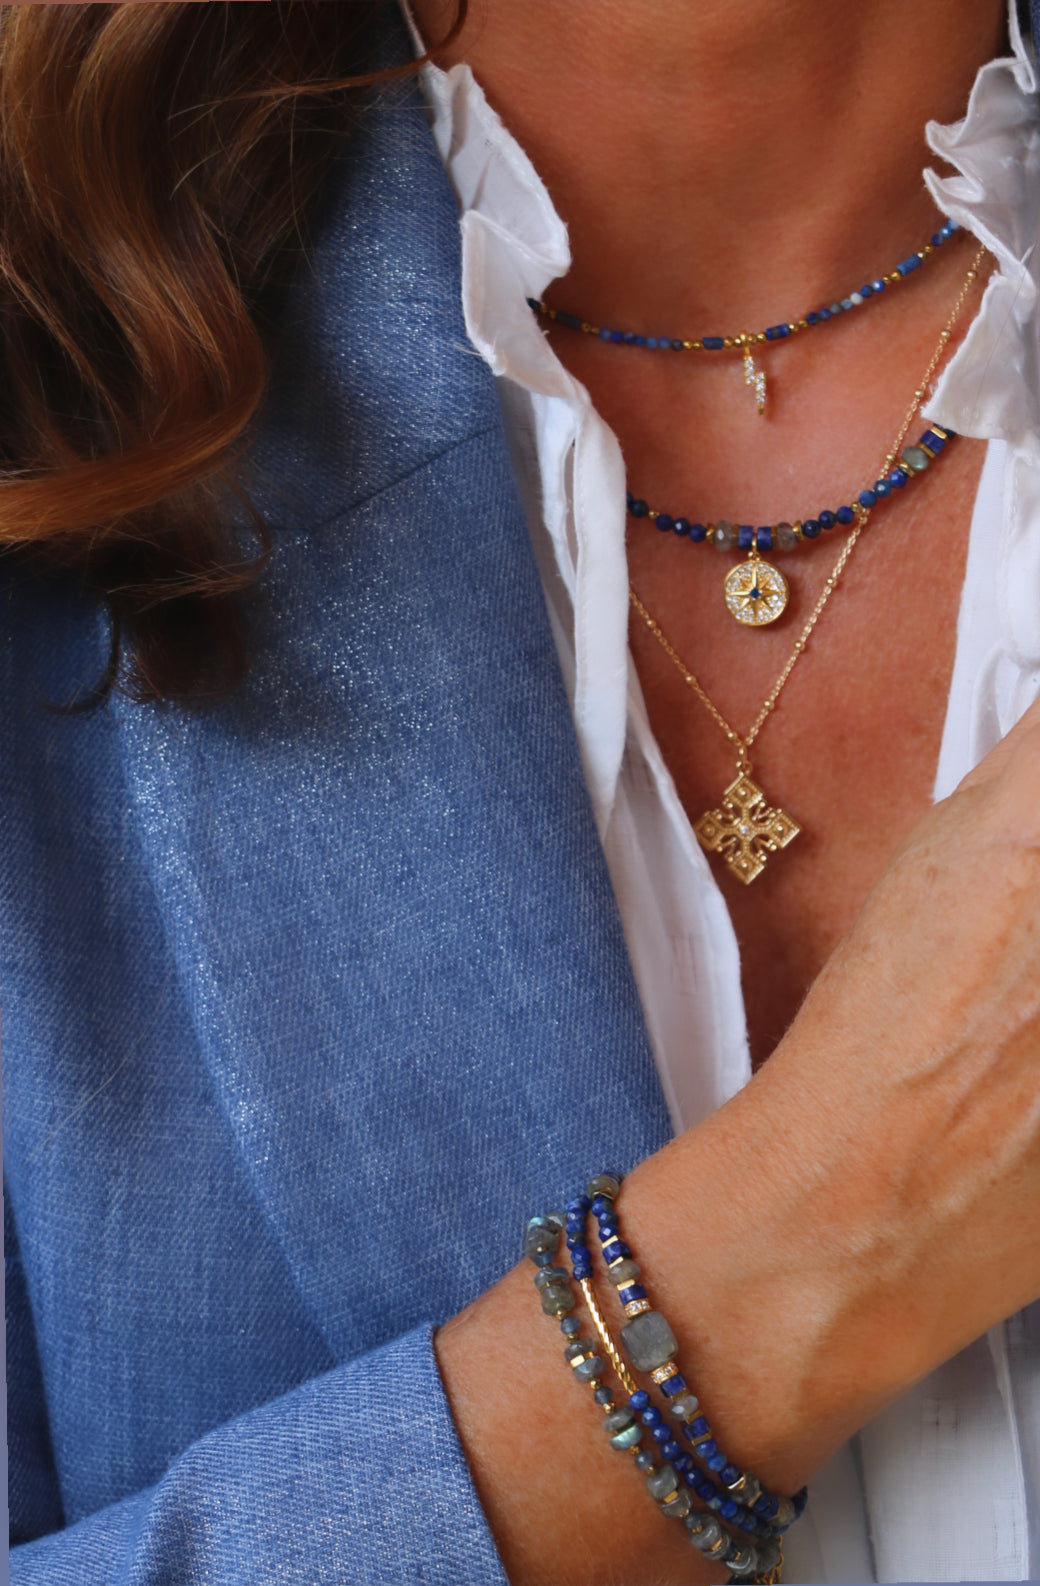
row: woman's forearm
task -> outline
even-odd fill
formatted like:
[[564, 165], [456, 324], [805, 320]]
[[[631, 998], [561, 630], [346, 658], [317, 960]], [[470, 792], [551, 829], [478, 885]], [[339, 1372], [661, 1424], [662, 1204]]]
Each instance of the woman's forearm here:
[[[653, 1302], [668, 1318], [680, 1343], [679, 1360], [729, 1456], [780, 1492], [794, 1492], [841, 1442], [906, 1387], [1040, 1293], [1040, 976], [1039, 861], [1033, 793], [1040, 767], [1040, 726], [1027, 719], [950, 800], [932, 812], [880, 882], [774, 1057], [741, 1094], [631, 1173], [622, 1190], [623, 1217]], [[636, 1472], [606, 1444], [595, 1406], [568, 1379], [559, 1330], [542, 1315], [526, 1262], [440, 1331], [438, 1356], [476, 1482], [514, 1586], [600, 1586], [609, 1581], [721, 1579], [686, 1543], [681, 1526], [658, 1515]]]

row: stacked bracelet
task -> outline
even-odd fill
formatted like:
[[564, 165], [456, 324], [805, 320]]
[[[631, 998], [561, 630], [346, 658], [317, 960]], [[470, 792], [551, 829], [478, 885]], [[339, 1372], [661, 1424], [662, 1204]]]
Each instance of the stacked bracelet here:
[[[637, 1263], [621, 1237], [615, 1203], [621, 1180], [604, 1173], [591, 1180], [585, 1193], [569, 1203], [565, 1213], [532, 1218], [527, 1226], [523, 1251], [539, 1269], [535, 1279], [545, 1312], [558, 1318], [566, 1340], [564, 1355], [577, 1379], [589, 1385], [605, 1416], [605, 1428], [613, 1447], [630, 1453], [664, 1515], [681, 1520], [692, 1543], [709, 1558], [728, 1563], [731, 1580], [777, 1580], [782, 1560], [779, 1537], [804, 1506], [805, 1490], [794, 1499], [779, 1498], [764, 1490], [754, 1476], [739, 1469], [718, 1449], [707, 1420], [675, 1362], [678, 1347], [667, 1321], [650, 1306]], [[585, 1236], [588, 1213], [596, 1217], [609, 1276], [629, 1319], [620, 1336], [634, 1368], [649, 1372], [679, 1425], [673, 1428], [629, 1373], [598, 1307], [592, 1285], [592, 1255]], [[574, 1281], [580, 1288], [600, 1341], [598, 1345], [582, 1335], [570, 1272], [556, 1261], [560, 1235], [566, 1231]], [[603, 1382], [608, 1360], [628, 1399], [617, 1405], [613, 1389]], [[680, 1432], [691, 1442], [692, 1455], [677, 1441]], [[695, 1509], [691, 1494], [707, 1506]], [[643, 1448], [645, 1431], [654, 1446]], [[723, 1524], [744, 1534], [735, 1537]]]

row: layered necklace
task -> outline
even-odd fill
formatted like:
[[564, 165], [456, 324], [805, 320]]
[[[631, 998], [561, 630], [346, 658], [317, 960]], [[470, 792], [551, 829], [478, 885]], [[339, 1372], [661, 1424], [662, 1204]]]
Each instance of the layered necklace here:
[[[878, 504], [901, 491], [942, 456], [955, 434], [933, 422], [913, 445], [903, 447], [910, 427], [929, 393], [930, 384], [981, 267], [986, 249], [979, 247], [904, 418], [873, 480], [845, 504], [796, 522], [764, 526], [701, 523], [651, 508], [645, 500], [628, 494], [629, 514], [692, 544], [706, 543], [747, 554], [725, 577], [723, 592], [727, 608], [743, 627], [754, 629], [776, 621], [787, 604], [788, 588], [784, 577], [761, 553], [810, 545], [834, 529], [849, 529], [844, 545], [787, 659], [749, 728], [741, 735], [723, 715], [634, 589], [630, 589], [631, 606], [736, 752], [736, 773], [717, 804], [693, 823], [697, 838], [706, 850], [721, 857], [734, 877], [748, 885], [763, 871], [772, 855], [787, 847], [801, 831], [799, 824], [752, 779], [751, 749], [776, 708], [785, 687]], [[956, 229], [948, 221], [928, 246], [893, 272], [902, 280]], [[606, 333], [572, 316], [574, 327], [621, 345], [641, 345], [630, 333]], [[750, 341], [783, 339], [773, 328], [720, 341], [745, 353]], [[665, 343], [678, 350], [712, 350], [720, 339], [702, 337], [693, 342]], [[788, 324], [787, 335], [823, 321], [806, 314], [804, 320]], [[866, 300], [861, 291], [851, 303], [853, 309]], [[540, 312], [547, 312], [542, 304], [531, 304]]]

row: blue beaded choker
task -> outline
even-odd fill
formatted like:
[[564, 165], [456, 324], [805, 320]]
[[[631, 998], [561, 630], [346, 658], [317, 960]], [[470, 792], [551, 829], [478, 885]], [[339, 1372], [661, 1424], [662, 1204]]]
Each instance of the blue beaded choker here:
[[913, 274], [960, 229], [953, 221], [947, 220], [923, 247], [897, 263], [893, 269], [829, 304], [753, 332], [742, 331], [731, 335], [704, 335], [692, 338], [650, 335], [598, 325], [572, 312], [552, 309], [542, 300], [526, 299], [534, 313], [551, 322], [598, 339], [612, 345], [676, 352], [735, 351], [743, 355], [745, 381], [754, 391], [759, 413], [764, 414], [766, 398], [766, 375], [754, 363], [752, 348], [786, 340], [803, 331], [828, 322], [863, 306]]
[[927, 428], [915, 444], [904, 447], [897, 465], [859, 492], [852, 502], [793, 523], [758, 526], [720, 521], [712, 523], [696, 522], [652, 508], [645, 500], [627, 492], [627, 510], [632, 519], [650, 521], [659, 531], [670, 533], [692, 544], [707, 543], [722, 551], [736, 550], [749, 556], [749, 563], [741, 564], [728, 575], [722, 590], [728, 611], [744, 626], [762, 627], [776, 620], [785, 609], [789, 593], [786, 579], [774, 568], [758, 560], [759, 553], [791, 550], [819, 539], [827, 532], [859, 522], [865, 526], [870, 510], [904, 487], [940, 457], [956, 433], [935, 423]]

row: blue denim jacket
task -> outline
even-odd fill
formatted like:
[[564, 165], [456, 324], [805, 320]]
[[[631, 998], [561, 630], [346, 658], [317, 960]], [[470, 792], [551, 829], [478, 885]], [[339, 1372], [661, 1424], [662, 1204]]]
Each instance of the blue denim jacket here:
[[[99, 675], [105, 625], [75, 593], [3, 572], [0, 902], [13, 1582], [51, 1586], [264, 1583], [497, 1583], [505, 1580], [458, 1443], [431, 1349], [432, 1331], [515, 1262], [524, 1215], [562, 1200], [604, 1165], [626, 1168], [661, 1145], [670, 1132], [586, 790], [490, 373], [468, 345], [461, 319], [457, 211], [414, 90], [382, 98], [332, 174], [317, 243], [286, 300], [271, 395], [249, 471], [275, 540], [275, 556], [248, 608], [255, 671], [232, 701], [198, 714], [119, 701], [86, 718], [48, 709]], [[572, 1404], [561, 1376], [560, 1431], [565, 1436]], [[532, 1289], [531, 1327], [545, 1325]]]

